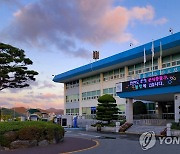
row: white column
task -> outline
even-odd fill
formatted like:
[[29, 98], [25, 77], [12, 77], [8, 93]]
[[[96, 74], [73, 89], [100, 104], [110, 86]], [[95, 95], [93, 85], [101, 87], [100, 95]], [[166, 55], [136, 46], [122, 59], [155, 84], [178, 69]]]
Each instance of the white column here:
[[160, 74], [161, 76], [162, 66], [162, 57], [158, 58], [158, 69], [160, 70]]
[[66, 83], [64, 83], [64, 115], [66, 115]]
[[128, 79], [128, 67], [126, 66], [124, 67], [125, 71], [125, 81], [129, 80]]
[[100, 73], [100, 87], [101, 97], [103, 94], [103, 73]]
[[179, 108], [180, 104], [180, 94], [175, 94], [174, 97], [174, 103], [175, 111], [174, 109], [175, 113], [174, 112], [175, 116], [175, 122], [179, 122], [180, 116], [180, 112], [179, 114], [180, 110]]
[[82, 116], [82, 79], [79, 79], [79, 115]]
[[133, 123], [133, 99], [126, 99], [126, 121], [130, 123]]

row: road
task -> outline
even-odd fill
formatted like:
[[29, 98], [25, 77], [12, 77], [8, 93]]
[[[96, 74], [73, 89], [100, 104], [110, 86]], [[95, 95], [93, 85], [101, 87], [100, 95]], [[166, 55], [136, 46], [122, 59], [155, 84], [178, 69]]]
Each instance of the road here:
[[160, 144], [159, 140], [157, 140], [155, 146], [145, 151], [146, 150], [142, 150], [142, 149], [139, 142], [139, 136], [137, 135], [116, 134], [104, 133], [91, 132], [75, 131], [77, 132], [71, 131], [67, 131], [66, 136], [80, 137], [84, 138], [93, 139], [97, 140], [99, 142], [99, 146], [96, 147], [89, 150], [86, 150], [81, 152], [77, 152], [77, 153], [82, 154], [145, 154], [170, 154], [179, 153], [180, 149], [180, 145], [178, 144], [170, 144], [168, 145], [164, 143], [162, 144]]

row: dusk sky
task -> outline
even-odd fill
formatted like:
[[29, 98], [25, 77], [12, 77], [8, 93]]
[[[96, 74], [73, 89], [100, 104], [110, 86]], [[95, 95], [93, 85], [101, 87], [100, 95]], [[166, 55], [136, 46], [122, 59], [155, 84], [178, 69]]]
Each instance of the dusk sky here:
[[36, 108], [63, 108], [63, 84], [54, 83], [52, 80], [54, 75], [58, 74], [83, 65], [92, 62], [92, 51], [96, 50], [100, 51], [100, 59], [104, 58], [123, 51], [130, 49], [130, 42], [134, 43], [134, 47], [138, 46], [156, 39], [170, 35], [169, 28], [173, 28], [174, 33], [179, 32], [180, 25], [180, 21], [179, 17], [180, 13], [180, 0], [0, 0], [0, 42], [10, 44], [21, 49], [25, 50], [25, 54], [33, 61], [33, 65], [29, 67], [29, 68], [39, 72], [35, 82], [32, 83], [30, 87], [22, 89], [8, 89], [0, 91], [0, 107], [16, 107], [20, 106]]

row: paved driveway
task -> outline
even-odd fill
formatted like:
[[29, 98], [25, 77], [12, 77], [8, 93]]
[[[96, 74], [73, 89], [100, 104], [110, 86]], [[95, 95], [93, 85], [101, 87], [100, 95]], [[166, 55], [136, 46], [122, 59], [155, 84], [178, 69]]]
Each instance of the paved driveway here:
[[51, 145], [44, 147], [36, 147], [23, 149], [19, 149], [6, 151], [0, 151], [0, 154], [56, 154], [63, 153], [67, 152], [80, 150], [82, 149], [86, 149], [90, 147], [96, 146], [97, 143], [94, 141], [89, 139], [79, 138], [69, 137], [65, 137], [64, 141], [62, 143]]
[[80, 136], [87, 138], [95, 139], [99, 142], [99, 146], [86, 151], [78, 152], [80, 154], [171, 154], [180, 153], [180, 145], [178, 144], [170, 144], [168, 145], [163, 143], [161, 145], [159, 140], [156, 140], [156, 142], [155, 146], [150, 149], [146, 150], [147, 151], [142, 150], [142, 149], [139, 143], [139, 135], [121, 134], [102, 133], [92, 132], [75, 132], [77, 133], [71, 132], [67, 132], [67, 136], [81, 137]]

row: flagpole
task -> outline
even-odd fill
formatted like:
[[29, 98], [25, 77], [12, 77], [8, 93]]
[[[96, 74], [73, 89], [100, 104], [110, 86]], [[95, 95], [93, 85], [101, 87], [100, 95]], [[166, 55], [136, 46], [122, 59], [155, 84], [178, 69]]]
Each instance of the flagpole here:
[[152, 54], [152, 77], [153, 75], [153, 63], [154, 51], [154, 44], [152, 40], [152, 50], [151, 48]]
[[160, 76], [162, 73], [162, 45], [160, 40]]
[[144, 73], [143, 71], [144, 75], [144, 79], [145, 77], [145, 68], [146, 58], [145, 47], [144, 48]]
[[152, 77], [153, 75], [153, 55], [152, 57]]

